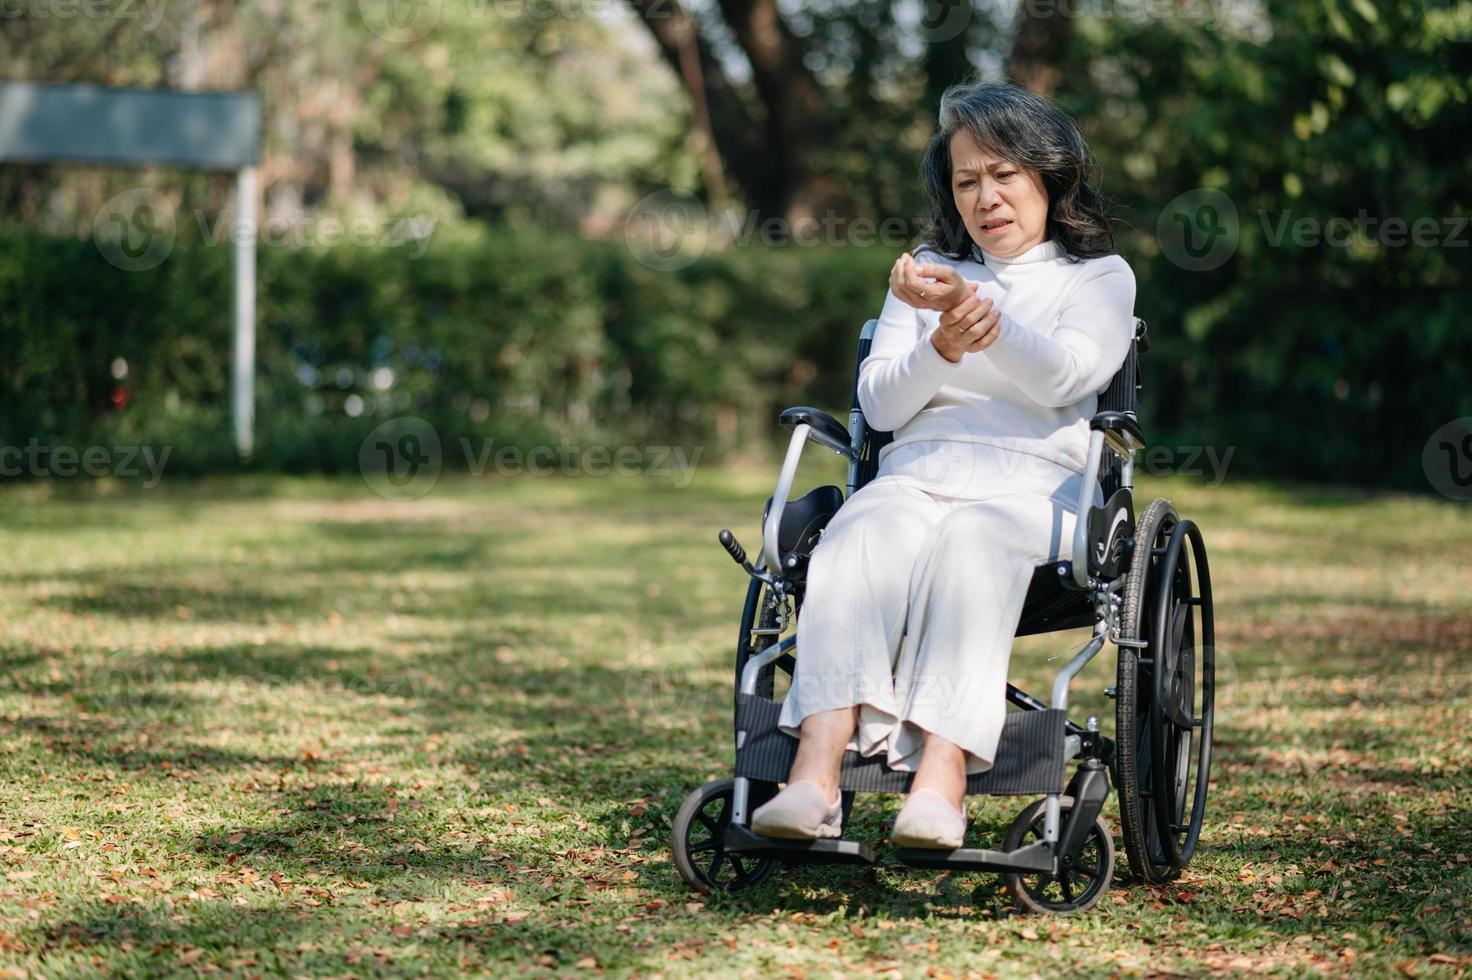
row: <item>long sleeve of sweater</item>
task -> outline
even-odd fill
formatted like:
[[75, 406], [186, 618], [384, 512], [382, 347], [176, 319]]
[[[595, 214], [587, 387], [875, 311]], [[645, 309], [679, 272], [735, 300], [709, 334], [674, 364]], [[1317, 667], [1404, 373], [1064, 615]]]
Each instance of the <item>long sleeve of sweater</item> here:
[[869, 355], [860, 367], [857, 395], [867, 423], [879, 431], [894, 431], [910, 421], [960, 369], [961, 363], [948, 361], [935, 348], [930, 338], [935, 327], [922, 312], [901, 300], [889, 291], [878, 320]]
[[1133, 273], [1123, 260], [1101, 262], [1099, 270], [1080, 283], [1064, 304], [1052, 333], [1042, 334], [1035, 325], [1021, 323], [1007, 314], [1005, 298], [1001, 301], [1002, 312], [999, 338], [984, 352], [996, 368], [1013, 384], [1041, 405], [1054, 408], [1071, 405], [1103, 390], [1125, 359], [1134, 331], [1133, 312], [1136, 288]]

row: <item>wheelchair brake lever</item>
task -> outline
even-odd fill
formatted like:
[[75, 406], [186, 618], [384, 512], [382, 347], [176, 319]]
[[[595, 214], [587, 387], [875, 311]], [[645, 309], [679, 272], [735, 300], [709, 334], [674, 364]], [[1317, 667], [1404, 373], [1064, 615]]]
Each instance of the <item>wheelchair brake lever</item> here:
[[729, 529], [722, 529], [719, 533], [718, 538], [720, 542], [736, 563], [744, 567], [748, 564], [746, 552]]
[[744, 548], [728, 529], [722, 529], [718, 535], [718, 539], [727, 552], [738, 565], [751, 576], [761, 580], [774, 587], [778, 587], [778, 580], [769, 572], [755, 568], [747, 559], [747, 554]]

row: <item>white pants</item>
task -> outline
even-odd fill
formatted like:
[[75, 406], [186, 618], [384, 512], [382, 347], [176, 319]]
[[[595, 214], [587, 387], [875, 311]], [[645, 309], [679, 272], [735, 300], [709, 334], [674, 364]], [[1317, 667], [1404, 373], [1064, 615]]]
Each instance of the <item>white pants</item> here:
[[779, 729], [799, 738], [801, 721], [811, 713], [860, 705], [858, 728], [847, 748], [868, 757], [884, 752], [889, 768], [914, 772], [922, 753], [924, 732], [933, 732], [964, 749], [968, 776], [992, 767], [1007, 708], [1005, 693], [1011, 647], [1033, 571], [1037, 565], [1070, 558], [1079, 476], [1053, 488], [1024, 478], [968, 498], [941, 496], [903, 477], [880, 476], [855, 493], [832, 520], [812, 554], [804, 602], [798, 616], [795, 672], [779, 716]]

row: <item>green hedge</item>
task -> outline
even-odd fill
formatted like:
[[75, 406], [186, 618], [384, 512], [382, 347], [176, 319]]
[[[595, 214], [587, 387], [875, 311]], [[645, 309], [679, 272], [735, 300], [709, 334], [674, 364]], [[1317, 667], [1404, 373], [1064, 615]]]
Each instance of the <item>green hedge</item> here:
[[[807, 399], [845, 410], [858, 328], [881, 304], [891, 258], [874, 250], [741, 248], [670, 273], [645, 268], [624, 247], [530, 229], [487, 230], [473, 226], [442, 230], [421, 258], [402, 248], [259, 249], [257, 443], [252, 467], [293, 471], [353, 470], [363, 435], [390, 416], [415, 415], [432, 422], [444, 441], [494, 438], [497, 444], [701, 445], [707, 459], [768, 442], [780, 406]], [[0, 445], [146, 443], [171, 446], [170, 474], [235, 468], [229, 433], [230, 250], [182, 240], [155, 270], [126, 272], [107, 263], [92, 242], [49, 238], [10, 228], [0, 231], [0, 296], [6, 352], [0, 376]], [[357, 418], [345, 413], [350, 398], [363, 405]], [[119, 357], [129, 366], [120, 380], [112, 372]]]
[[[846, 411], [858, 328], [881, 307], [891, 254], [880, 248], [736, 248], [670, 273], [646, 269], [622, 246], [531, 229], [442, 228], [422, 258], [395, 248], [260, 249], [257, 469], [355, 472], [362, 438], [386, 418], [413, 414], [433, 423], [446, 446], [467, 438], [528, 447], [536, 444], [701, 446], [704, 459], [773, 445], [776, 412], [800, 402]], [[1156, 349], [1146, 358], [1144, 420], [1152, 443], [1179, 448], [1177, 466], [1194, 445], [1232, 452], [1230, 474], [1428, 488], [1419, 459], [1426, 438], [1442, 423], [1472, 411], [1465, 371], [1472, 357], [1463, 290], [1410, 295], [1396, 316], [1368, 324], [1355, 315], [1355, 291], [1337, 283], [1294, 280], [1238, 287], [1206, 305], [1192, 306], [1180, 272], [1158, 257], [1133, 260], [1140, 282], [1139, 312], [1151, 322]], [[92, 243], [0, 229], [0, 445], [168, 445], [170, 475], [237, 468], [228, 430], [230, 256], [225, 248], [181, 241], [162, 266], [128, 273], [108, 265]], [[354, 396], [364, 407], [357, 418], [344, 410]], [[127, 376], [115, 380], [111, 366], [122, 357]]]

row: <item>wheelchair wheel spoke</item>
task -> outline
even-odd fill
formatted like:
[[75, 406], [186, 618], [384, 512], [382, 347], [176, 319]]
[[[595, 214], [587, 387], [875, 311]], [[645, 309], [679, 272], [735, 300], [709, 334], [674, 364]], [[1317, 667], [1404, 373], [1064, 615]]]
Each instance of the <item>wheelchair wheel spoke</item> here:
[[687, 852], [693, 854], [705, 851], [719, 846], [719, 840], [714, 837], [710, 839], [695, 845], [691, 845], [687, 847]]
[[708, 868], [707, 875], [713, 882], [717, 880], [717, 872], [725, 856], [724, 848], [718, 846]]
[[747, 878], [747, 873], [742, 863], [740, 858], [733, 854], [731, 857], [731, 863], [737, 874], [739, 880], [743, 880]]
[[1064, 901], [1069, 902], [1073, 901], [1074, 895], [1070, 880], [1071, 876], [1069, 872], [1065, 871], [1057, 877]]
[[704, 826], [714, 835], [718, 835], [719, 831], [716, 823], [702, 811], [696, 814], [698, 820]]
[[1096, 865], [1087, 864], [1080, 862], [1076, 862], [1075, 866], [1080, 873], [1090, 879], [1098, 877], [1098, 871]]

